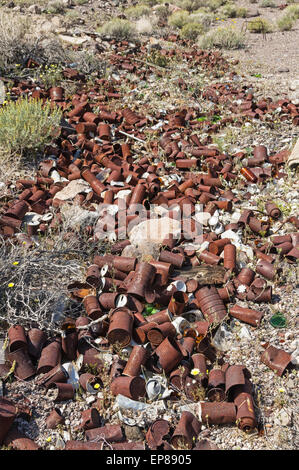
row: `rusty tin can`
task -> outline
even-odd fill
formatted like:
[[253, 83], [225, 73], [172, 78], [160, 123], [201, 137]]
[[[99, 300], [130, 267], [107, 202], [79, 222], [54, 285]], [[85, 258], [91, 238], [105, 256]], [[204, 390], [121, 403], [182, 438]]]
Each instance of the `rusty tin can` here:
[[197, 418], [191, 413], [187, 411], [183, 411], [180, 419], [175, 429], [172, 437], [170, 442], [172, 446], [177, 449], [183, 446], [188, 449], [192, 449], [195, 440], [196, 440], [201, 429], [201, 424]]
[[1, 445], [3, 441], [13, 423], [17, 413], [17, 409], [11, 401], [4, 398], [0, 397], [0, 443]]
[[121, 394], [129, 398], [134, 400], [138, 400], [143, 397], [144, 397], [145, 393], [145, 380], [140, 377], [120, 376], [115, 378], [111, 384], [110, 391], [111, 389], [112, 394], [116, 396], [116, 395]]

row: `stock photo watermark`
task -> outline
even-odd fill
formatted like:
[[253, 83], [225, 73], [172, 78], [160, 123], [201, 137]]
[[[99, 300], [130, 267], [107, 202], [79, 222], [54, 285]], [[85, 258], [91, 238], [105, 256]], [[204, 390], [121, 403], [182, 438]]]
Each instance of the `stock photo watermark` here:
[[165, 205], [152, 205], [146, 206], [142, 204], [134, 204], [127, 207], [125, 199], [118, 199], [118, 204], [102, 204], [99, 209], [99, 217], [95, 229], [95, 235], [98, 240], [109, 239], [111, 242], [119, 240], [124, 240], [132, 231], [136, 227], [142, 224], [143, 232], [143, 240], [151, 240], [153, 237], [161, 240], [171, 235], [174, 239], [181, 239], [182, 236], [185, 240], [191, 241], [202, 235], [203, 231], [202, 222], [203, 206], [200, 204], [194, 206], [189, 204], [176, 205], [169, 207]]

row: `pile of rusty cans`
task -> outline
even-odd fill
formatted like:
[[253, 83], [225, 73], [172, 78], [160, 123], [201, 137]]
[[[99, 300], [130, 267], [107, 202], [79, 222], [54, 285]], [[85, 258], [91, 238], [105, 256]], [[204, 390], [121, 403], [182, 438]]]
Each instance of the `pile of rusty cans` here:
[[[271, 234], [272, 224], [283, 219], [281, 211], [271, 199], [266, 201], [263, 216], [253, 206], [242, 209], [240, 197], [229, 186], [237, 181], [243, 193], [255, 184], [264, 185], [270, 180], [285, 178], [284, 165], [289, 152], [271, 153], [264, 145], [256, 145], [251, 158], [241, 151], [230, 155], [223, 153], [214, 145], [210, 136], [201, 138], [203, 126], [214, 132], [232, 119], [224, 118], [216, 124], [212, 119], [202, 119], [198, 109], [186, 108], [148, 116], [145, 111], [123, 105], [118, 81], [100, 78], [90, 90], [83, 86], [84, 77], [65, 68], [64, 76], [82, 81], [82, 87], [67, 101], [62, 86], [46, 90], [24, 81], [14, 86], [12, 90], [16, 97], [27, 94], [40, 99], [50, 99], [53, 106], [59, 106], [63, 111], [65, 121], [55, 142], [46, 148], [46, 158], [39, 165], [36, 177], [16, 181], [17, 197], [5, 199], [0, 212], [0, 234], [4, 241], [16, 240], [30, 248], [35, 246], [36, 238], [62, 227], [61, 209], [66, 204], [75, 204], [85, 210], [98, 213], [97, 225], [81, 227], [93, 242], [111, 241], [109, 254], [94, 252], [87, 268], [85, 279], [67, 285], [71, 300], [80, 307], [81, 315], [75, 318], [64, 318], [60, 325], [60, 334], [49, 335], [37, 325], [14, 324], [9, 327], [5, 364], [0, 364], [2, 378], [12, 369], [16, 380], [31, 381], [46, 389], [54, 403], [75, 400], [77, 390], [64, 363], [75, 363], [81, 390], [87, 394], [96, 394], [108, 388], [111, 396], [148, 404], [164, 399], [179, 404], [183, 399], [198, 407], [195, 413], [183, 409], [176, 424], [160, 419], [153, 420], [147, 430], [144, 442], [128, 442], [121, 424], [106, 423], [101, 414], [104, 405], [100, 399], [82, 414], [82, 428], [85, 433], [85, 441], [67, 441], [65, 449], [102, 449], [108, 443], [112, 449], [214, 449], [214, 444], [197, 439], [203, 425], [234, 424], [247, 433], [258, 426], [251, 375], [245, 366], [226, 362], [212, 340], [223, 323], [229, 324], [233, 319], [258, 329], [264, 314], [256, 307], [247, 308], [243, 302], [271, 303], [273, 284], [280, 274], [279, 260], [295, 265], [299, 257], [299, 219], [294, 215], [288, 218], [288, 231], [282, 234]], [[264, 119], [279, 108], [282, 119], [291, 118], [294, 125], [298, 125], [298, 107], [286, 100], [256, 102], [246, 88], [239, 90], [224, 84], [215, 84], [204, 90], [203, 98], [229, 107], [230, 112], [241, 117]], [[152, 214], [152, 206], [173, 221], [184, 222], [177, 234], [166, 233], [155, 256], [136, 254], [128, 236], [140, 222], [136, 209], [142, 210], [148, 220]], [[22, 449], [39, 447], [15, 429], [13, 424], [20, 411], [11, 400], [0, 398], [0, 443]], [[267, 344], [260, 360], [280, 377], [291, 365], [291, 354]], [[129, 44], [116, 42], [117, 50], [110, 62], [123, 71], [136, 71], [142, 80], [150, 71], [123, 53]], [[193, 50], [182, 58], [187, 61], [196, 61], [210, 69], [217, 61], [226, 67], [219, 54]], [[258, 261], [255, 266], [240, 263], [238, 256], [242, 247], [238, 241], [245, 233], [253, 254]], [[84, 184], [84, 189], [67, 201], [59, 196], [68, 185], [76, 181]], [[46, 425], [50, 430], [65, 422], [60, 410], [54, 405]], [[209, 273], [222, 272], [217, 281], [209, 282]], [[194, 273], [203, 268], [207, 269], [206, 281]], [[137, 46], [134, 57], [143, 57], [143, 46]], [[106, 353], [113, 358], [108, 368], [103, 358]], [[236, 208], [240, 208], [239, 217], [230, 220]], [[145, 142], [147, 132], [152, 134], [149, 144]], [[249, 207], [251, 191], [245, 193]], [[102, 231], [99, 236], [98, 223], [102, 220]], [[238, 108], [233, 101], [242, 100]]]

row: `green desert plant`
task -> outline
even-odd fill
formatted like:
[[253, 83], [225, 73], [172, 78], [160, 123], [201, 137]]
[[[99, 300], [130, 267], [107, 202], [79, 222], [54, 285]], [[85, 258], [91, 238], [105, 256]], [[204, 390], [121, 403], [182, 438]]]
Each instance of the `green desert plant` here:
[[167, 20], [167, 19], [169, 15], [169, 11], [167, 7], [167, 6], [162, 4], [162, 5], [157, 6], [155, 9], [155, 14], [158, 18], [159, 20], [163, 21]]
[[186, 10], [190, 12], [197, 10], [198, 8], [206, 6], [207, 3], [206, 0], [180, 0], [176, 2], [176, 5], [183, 9], [184, 10]]
[[127, 17], [133, 19], [137, 19], [143, 16], [147, 16], [151, 13], [151, 9], [149, 6], [142, 4], [138, 5], [135, 5], [137, 6], [127, 8], [124, 13], [125, 13]]
[[10, 101], [0, 109], [0, 146], [11, 153], [16, 152], [29, 158], [31, 152], [34, 153], [43, 149], [45, 145], [49, 143], [55, 137], [59, 134], [59, 129], [62, 113], [60, 109], [52, 109], [49, 102], [44, 103], [40, 100], [25, 97], [20, 99], [16, 102]]
[[214, 20], [214, 15], [210, 13], [198, 12], [196, 12], [189, 15], [188, 23], [190, 22], [200, 24], [206, 31]]
[[203, 37], [199, 42], [199, 46], [204, 49], [220, 48], [221, 49], [237, 49], [245, 47], [245, 34], [242, 32], [232, 27], [218, 27], [216, 30], [210, 31], [206, 34]]
[[247, 26], [249, 31], [255, 33], [262, 33], [264, 34], [269, 32], [272, 30], [272, 26], [271, 25], [266, 19], [259, 17], [248, 22], [248, 26]]
[[63, 76], [61, 68], [58, 65], [54, 64], [49, 65], [51, 66], [46, 65], [45, 67], [40, 67], [37, 72], [39, 73], [38, 77], [46, 88], [49, 88], [54, 86], [58, 86], [63, 79]]
[[168, 18], [168, 24], [179, 29], [182, 29], [184, 25], [188, 23], [189, 14], [186, 10], [183, 10], [175, 12]]
[[145, 4], [151, 6], [151, 7], [156, 5], [161, 2], [158, 0], [143, 0], [143, 4]]
[[148, 62], [156, 65], [159, 67], [167, 67], [169, 61], [168, 58], [163, 55], [157, 50], [154, 49], [148, 54], [147, 59]]
[[104, 36], [111, 36], [119, 40], [126, 39], [131, 39], [136, 35], [136, 30], [133, 24], [128, 20], [116, 18], [109, 21], [102, 26], [97, 29], [100, 34]]
[[61, 14], [65, 12], [65, 8], [66, 8], [64, 4], [61, 0], [51, 1], [47, 6], [47, 13], [52, 14]]
[[287, 14], [283, 14], [277, 21], [277, 25], [280, 31], [288, 31], [292, 29], [294, 25], [296, 20], [295, 19], [293, 16]]
[[[285, 14], [292, 17], [296, 20], [299, 18], [299, 5], [297, 5], [293, 4], [295, 5], [290, 5], [284, 10]], [[290, 1], [289, 3], [291, 3]]]
[[260, 5], [263, 8], [275, 8], [276, 6], [275, 2], [272, 0], [263, 0]]
[[226, 3], [226, 0], [210, 0], [207, 4], [207, 5], [211, 11], [215, 11], [219, 9], [220, 7]]
[[220, 8], [219, 13], [221, 15], [222, 15], [227, 18], [236, 18], [237, 16], [237, 6], [233, 4], [229, 3]]
[[203, 26], [199, 24], [195, 23], [186, 23], [181, 30], [180, 36], [184, 39], [195, 40], [197, 39], [199, 35], [203, 33]]

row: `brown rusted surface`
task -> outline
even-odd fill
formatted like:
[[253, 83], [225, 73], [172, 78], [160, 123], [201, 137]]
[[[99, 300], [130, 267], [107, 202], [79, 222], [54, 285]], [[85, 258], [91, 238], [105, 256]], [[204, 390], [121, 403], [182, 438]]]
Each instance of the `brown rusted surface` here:
[[170, 374], [169, 383], [176, 389], [183, 390], [185, 385], [186, 378], [190, 373], [190, 368], [188, 364], [189, 363], [185, 363], [177, 369], [173, 370]]
[[13, 326], [8, 329], [9, 349], [10, 352], [13, 352], [19, 349], [23, 348], [27, 349], [27, 340], [24, 328], [20, 325], [17, 325]]
[[201, 402], [201, 418], [203, 423], [211, 425], [214, 424], [220, 425], [223, 424], [231, 424], [235, 423], [236, 419], [236, 407], [234, 403], [222, 402]]
[[60, 410], [58, 408], [54, 408], [49, 415], [46, 420], [46, 427], [49, 429], [54, 429], [59, 425], [65, 424], [64, 423], [65, 419], [61, 414]]
[[210, 401], [213, 401], [220, 402], [225, 400], [225, 376], [224, 372], [220, 369], [213, 369], [209, 372], [208, 381], [208, 397]]
[[201, 424], [195, 416], [191, 413], [187, 411], [183, 411], [180, 420], [177, 425], [175, 429], [172, 437], [170, 442], [172, 446], [176, 449], [180, 448], [183, 446], [188, 449], [192, 448], [195, 440], [196, 440], [201, 428]]
[[28, 451], [34, 451], [39, 449], [40, 447], [31, 439], [21, 432], [17, 428], [13, 426], [8, 432], [5, 437], [4, 440], [4, 445], [9, 446], [13, 449], [15, 450]]
[[38, 363], [37, 370], [37, 374], [49, 372], [53, 368], [60, 363], [61, 357], [61, 338], [56, 338], [47, 343], [42, 350], [40, 358]]
[[146, 441], [148, 445], [151, 450], [156, 450], [161, 446], [163, 445], [163, 441], [168, 437], [170, 430], [170, 426], [168, 422], [166, 420], [162, 419], [157, 419], [159, 420], [154, 421], [149, 428], [146, 434]]
[[123, 375], [127, 375], [132, 377], [140, 375], [141, 370], [141, 366], [145, 364], [148, 357], [148, 351], [142, 346], [134, 346], [131, 353], [126, 365], [126, 366], [123, 371]]
[[174, 326], [173, 326], [171, 322], [166, 322], [150, 329], [147, 333], [147, 338], [154, 347], [155, 347], [162, 343], [162, 342], [166, 337], [170, 337], [174, 338], [176, 335], [176, 330]]
[[67, 378], [67, 374], [65, 370], [61, 365], [57, 365], [46, 373], [44, 373], [37, 379], [37, 383], [40, 385], [47, 387], [51, 384], [55, 382], [66, 382]]
[[4, 398], [0, 397], [0, 444], [2, 444], [4, 439], [12, 425], [16, 416], [17, 410], [15, 406], [11, 401]]
[[145, 394], [145, 383], [144, 379], [140, 377], [118, 376], [113, 380], [111, 384], [110, 389], [113, 395], [121, 394], [131, 399], [136, 400], [142, 398]]
[[98, 439], [102, 438], [106, 440], [108, 442], [121, 442], [125, 440], [121, 426], [117, 425], [111, 425], [107, 424], [107, 425], [100, 427], [88, 430], [84, 433], [88, 441], [92, 441], [94, 439]]
[[195, 295], [201, 309], [205, 317], [209, 322], [210, 324], [214, 323], [218, 323], [224, 319], [227, 314], [226, 309], [222, 300], [219, 295], [217, 289], [213, 286], [209, 287], [203, 287], [197, 291]]
[[[298, 233], [289, 233], [290, 224], [298, 230], [298, 217], [290, 216], [277, 231], [275, 226], [282, 213], [273, 200], [266, 198], [263, 214], [256, 207], [253, 192], [256, 184], [263, 189], [270, 178], [275, 183], [287, 177], [283, 170], [289, 151], [285, 150], [275, 154], [263, 145], [254, 146], [251, 159], [245, 150], [233, 154], [221, 152], [213, 142], [213, 135], [228, 124], [243, 125], [244, 121], [269, 119], [275, 113], [276, 118], [298, 124], [299, 108], [286, 98], [276, 101], [266, 98], [256, 99], [254, 92], [239, 86], [232, 73], [228, 82], [213, 80], [203, 88], [201, 100], [210, 101], [211, 109], [204, 118], [198, 107], [178, 107], [165, 112], [138, 108], [138, 102], [124, 106], [119, 80], [98, 78], [92, 87], [83, 74], [70, 67], [61, 72], [67, 80], [79, 80], [76, 93], [70, 98], [62, 87], [46, 88], [17, 77], [12, 87], [13, 99], [25, 95], [51, 100], [51, 106], [63, 109], [64, 122], [54, 143], [45, 147], [45, 157], [31, 179], [18, 179], [13, 188], [10, 181], [6, 185], [7, 195], [1, 200], [0, 235], [5, 241], [16, 242], [30, 250], [35, 247], [35, 240], [63, 227], [62, 207], [66, 202], [55, 195], [61, 190], [82, 177], [89, 189], [74, 196], [74, 202], [86, 211], [106, 210], [105, 205], [117, 205], [121, 191], [129, 192], [123, 197], [126, 229], [139, 223], [134, 204], [142, 204], [148, 217], [151, 204], [168, 207], [170, 218], [177, 219], [177, 210], [186, 208], [193, 217], [199, 202], [207, 219], [203, 226], [193, 218], [188, 229], [176, 238], [170, 233], [153, 254], [142, 256], [129, 240], [120, 240], [123, 229], [119, 212], [115, 220], [114, 234], [117, 240], [109, 245], [110, 253], [104, 254], [96, 247], [86, 271], [85, 282], [73, 281], [67, 288], [75, 308], [83, 308], [80, 319], [62, 327], [55, 340], [36, 328], [11, 327], [8, 334], [11, 359], [17, 357], [14, 375], [21, 378], [20, 367], [22, 360], [18, 354], [31, 361], [38, 374], [37, 385], [51, 386], [57, 382], [62, 396], [72, 398], [61, 364], [83, 355], [79, 381], [83, 389], [94, 394], [93, 384], [103, 387], [101, 378], [105, 366], [98, 350], [114, 354], [110, 371], [109, 392], [142, 401], [146, 399], [144, 379], [140, 375], [143, 365], [150, 373], [163, 374], [175, 390], [170, 400], [179, 401], [181, 392], [191, 401], [198, 402], [198, 390], [206, 392], [206, 406], [216, 407], [214, 419], [220, 423], [232, 420], [234, 403], [222, 401], [234, 399], [238, 409], [237, 425], [246, 430], [252, 429], [256, 422], [251, 410], [252, 393], [244, 366], [224, 364], [222, 356], [213, 345], [214, 330], [224, 321], [231, 322], [231, 316], [258, 328], [263, 314], [245, 306], [245, 302], [263, 303], [272, 301], [272, 282], [279, 279], [278, 263], [282, 260], [294, 265], [299, 258]], [[161, 68], [142, 62], [147, 51], [146, 43], [133, 46], [128, 42], [109, 39], [114, 51], [109, 58], [110, 66], [124, 73], [121, 82], [126, 83], [126, 71], [145, 81], [152, 74], [164, 75]], [[159, 49], [162, 55], [170, 59], [177, 55], [186, 65], [199, 66], [216, 78], [220, 71], [228, 71], [229, 65], [218, 51], [204, 51], [190, 46], [176, 34], [164, 38], [184, 47]], [[253, 269], [236, 260], [236, 249], [232, 238], [221, 238], [222, 229], [242, 232], [259, 261]], [[170, 423], [152, 445], [156, 449], [171, 450], [170, 437], [178, 444], [177, 434], [190, 446], [190, 430], [179, 414], [177, 422]], [[290, 363], [290, 354], [274, 352], [269, 346], [261, 359], [281, 376]], [[198, 311], [188, 328], [176, 331], [171, 322], [179, 315], [189, 316], [189, 310]], [[81, 228], [91, 245], [99, 242], [100, 233], [90, 224]], [[66, 448], [108, 448], [103, 442], [68, 442]], [[242, 208], [240, 219], [221, 227], [223, 211], [232, 212]], [[121, 450], [143, 448], [145, 444], [124, 441], [111, 447]], [[86, 410], [81, 427], [95, 426], [103, 431], [91, 416], [93, 412]], [[46, 218], [39, 223], [23, 222], [27, 212], [34, 212]], [[70, 227], [64, 235], [65, 241], [78, 236]], [[188, 84], [180, 78], [177, 83], [179, 90], [187, 90]], [[119, 358], [123, 347], [129, 355], [126, 361]], [[208, 215], [221, 215], [216, 226]], [[150, 316], [147, 303], [159, 311]], [[222, 109], [230, 112], [213, 122]], [[2, 374], [8, 374], [9, 366], [1, 364]], [[196, 448], [208, 448], [209, 444], [199, 442]], [[57, 173], [64, 180], [54, 183]], [[180, 291], [174, 286], [179, 280], [182, 286]], [[208, 243], [203, 251], [198, 249], [204, 242]], [[234, 303], [236, 299], [243, 301], [242, 307]], [[30, 67], [39, 65], [29, 58]], [[244, 393], [245, 403], [237, 401]], [[153, 133], [151, 127], [160, 124]], [[272, 233], [269, 242], [264, 239]], [[46, 219], [54, 214], [52, 221]]]
[[101, 426], [101, 418], [99, 413], [97, 409], [95, 408], [89, 408], [91, 409], [84, 410], [81, 414], [81, 420], [80, 427], [85, 430], [93, 429]]
[[48, 388], [51, 392], [51, 396], [52, 394], [52, 390], [53, 392], [54, 401], [57, 402], [69, 400], [74, 398], [75, 394], [75, 390], [72, 384], [70, 383], [64, 383], [52, 382], [48, 387]]
[[171, 314], [177, 316], [181, 315], [185, 308], [186, 304], [188, 301], [188, 295], [183, 292], [177, 291], [173, 293], [173, 294], [168, 305], [168, 309]]
[[163, 370], [167, 373], [171, 372], [180, 362], [183, 356], [181, 351], [176, 341], [176, 340], [169, 338], [165, 338], [162, 342], [153, 352], [153, 357], [159, 361], [160, 366], [159, 368]]
[[28, 347], [28, 351], [29, 355], [37, 359], [39, 358], [43, 347], [46, 341], [47, 337], [45, 332], [37, 328], [33, 328], [28, 331], [27, 341]]
[[245, 379], [250, 377], [250, 375], [248, 371], [244, 366], [240, 365], [232, 365], [227, 368], [225, 372], [225, 390], [226, 394], [230, 393], [230, 392], [233, 387], [240, 386], [245, 384]]
[[113, 450], [126, 451], [126, 450], [131, 451], [136, 451], [145, 450], [145, 447], [143, 442], [132, 442], [124, 441], [126, 442], [112, 443], [111, 445]]
[[264, 314], [262, 312], [255, 310], [238, 306], [239, 305], [235, 305], [229, 309], [229, 314], [235, 318], [239, 320], [249, 324], [253, 326], [259, 326], [259, 325]]
[[15, 366], [14, 373], [15, 377], [19, 379], [24, 380], [28, 379], [32, 377], [36, 374], [36, 369], [33, 364], [27, 350], [27, 346], [26, 348], [21, 348], [10, 353], [7, 353], [6, 356], [11, 365], [15, 362]]
[[254, 409], [253, 396], [247, 393], [241, 393], [235, 398], [234, 403], [237, 408], [236, 420], [240, 429], [247, 432], [251, 431], [257, 426], [257, 422]]
[[68, 440], [70, 441], [66, 441], [64, 450], [77, 451], [96, 451], [103, 450], [103, 441], [97, 442], [88, 442], [72, 440]]
[[112, 313], [110, 317], [110, 323], [108, 332], [107, 337], [110, 344], [115, 344], [117, 343], [123, 346], [127, 346], [131, 341], [134, 318], [131, 312], [127, 309], [123, 307], [115, 309]]
[[278, 376], [282, 376], [291, 361], [291, 355], [283, 350], [270, 345], [261, 355], [261, 361], [274, 371]]

